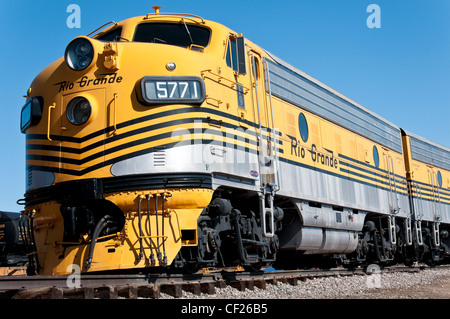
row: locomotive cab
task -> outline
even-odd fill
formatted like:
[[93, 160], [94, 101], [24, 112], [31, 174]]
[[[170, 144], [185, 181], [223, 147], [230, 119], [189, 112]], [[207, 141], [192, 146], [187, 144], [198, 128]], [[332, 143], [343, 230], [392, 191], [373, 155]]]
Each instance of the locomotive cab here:
[[[251, 63], [245, 54], [250, 42], [221, 25], [192, 15], [162, 14], [157, 10], [154, 14], [132, 18], [116, 23], [92, 37], [80, 36], [70, 41], [63, 56], [41, 72], [31, 84], [21, 115], [21, 131], [26, 134], [27, 148], [25, 210], [32, 222], [38, 259], [38, 272], [42, 274], [70, 274], [72, 264], [80, 265], [83, 271], [168, 266], [176, 259], [179, 266], [187, 260], [179, 254], [181, 247], [194, 247], [197, 262], [214, 240], [207, 236], [203, 246], [198, 242], [203, 238], [198, 224], [200, 214], [207, 212], [213, 198], [215, 177], [234, 186], [233, 178], [244, 182], [248, 191], [257, 189], [260, 180], [255, 138], [256, 111], [253, 107], [254, 98], [251, 94], [252, 78], [263, 67], [253, 68], [254, 73], [249, 72]], [[268, 239], [251, 245], [270, 247], [275, 231], [275, 219], [269, 203], [263, 231]], [[243, 161], [225, 160], [226, 144], [242, 155]], [[230, 209], [218, 210], [218, 215], [227, 215], [226, 229], [232, 227], [229, 220]], [[219, 256], [216, 250], [208, 260], [216, 264]], [[257, 216], [261, 201], [255, 194]], [[247, 263], [261, 263], [261, 255]], [[270, 122], [265, 111], [263, 121]], [[241, 222], [251, 217], [240, 217]], [[264, 91], [260, 83], [260, 95]]]

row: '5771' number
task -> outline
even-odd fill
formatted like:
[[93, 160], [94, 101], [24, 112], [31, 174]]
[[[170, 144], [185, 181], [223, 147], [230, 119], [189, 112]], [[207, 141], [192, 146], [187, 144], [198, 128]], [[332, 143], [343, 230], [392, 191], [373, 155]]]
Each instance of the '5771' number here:
[[182, 81], [156, 81], [156, 97], [159, 99], [198, 99], [198, 90], [197, 86], [198, 84], [194, 81], [188, 81], [190, 82]]

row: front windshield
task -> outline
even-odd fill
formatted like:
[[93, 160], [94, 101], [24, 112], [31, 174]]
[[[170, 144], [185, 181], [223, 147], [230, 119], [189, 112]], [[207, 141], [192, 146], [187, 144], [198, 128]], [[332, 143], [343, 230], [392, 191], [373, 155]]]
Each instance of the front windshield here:
[[113, 41], [118, 41], [123, 40], [121, 37], [122, 29], [123, 28], [119, 27], [112, 30], [100, 35], [101, 36], [96, 37], [97, 40], [110, 42]]
[[193, 44], [202, 47], [206, 47], [209, 43], [211, 31], [207, 28], [190, 24], [185, 24], [183, 20], [179, 23], [144, 23], [137, 25], [133, 41], [137, 42], [158, 43], [178, 46], [183, 47], [189, 47]]

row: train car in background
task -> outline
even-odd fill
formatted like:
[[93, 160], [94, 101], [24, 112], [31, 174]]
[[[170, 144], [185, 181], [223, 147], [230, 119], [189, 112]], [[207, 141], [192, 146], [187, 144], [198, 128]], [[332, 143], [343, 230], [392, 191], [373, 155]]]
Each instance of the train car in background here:
[[442, 261], [444, 256], [448, 256], [450, 243], [448, 223], [450, 219], [450, 149], [409, 132], [402, 131], [403, 135], [404, 154], [407, 173], [408, 187], [410, 196], [411, 216], [408, 227], [410, 235], [408, 242], [414, 243], [415, 251], [421, 256], [416, 256], [417, 259], [423, 259], [423, 254], [428, 263], [434, 264]]
[[8, 212], [0, 211], [0, 267], [23, 266], [28, 262], [28, 243], [27, 239], [28, 221], [27, 217], [19, 213]]

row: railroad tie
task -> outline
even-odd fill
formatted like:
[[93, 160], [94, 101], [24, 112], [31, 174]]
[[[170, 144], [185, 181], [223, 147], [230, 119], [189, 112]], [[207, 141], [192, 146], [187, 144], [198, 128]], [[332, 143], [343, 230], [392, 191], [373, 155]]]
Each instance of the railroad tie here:
[[160, 289], [162, 293], [165, 293], [177, 298], [182, 296], [182, 284], [180, 283], [171, 283], [169, 284], [160, 284]]
[[159, 298], [161, 293], [160, 286], [155, 284], [151, 284], [147, 285], [143, 285], [137, 286], [137, 289], [138, 297], [147, 298]]
[[46, 287], [48, 288], [32, 289], [26, 289], [18, 291], [11, 299], [63, 299], [63, 291], [61, 288], [51, 287]]
[[121, 297], [128, 299], [137, 299], [138, 297], [138, 287], [134, 285], [126, 285], [128, 286], [124, 286], [118, 287], [118, 296]]
[[230, 286], [239, 290], [240, 291], [244, 291], [245, 289], [254, 290], [254, 285], [255, 287], [254, 280], [252, 279], [245, 279], [247, 280], [243, 280], [233, 281], [229, 283]]

